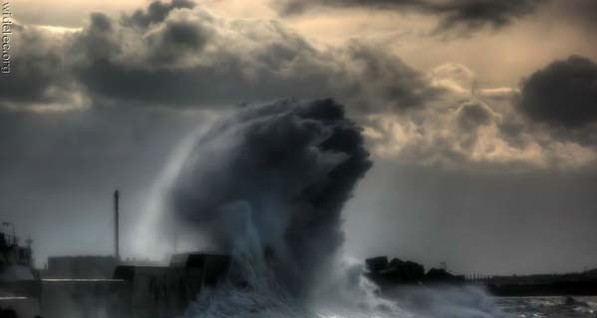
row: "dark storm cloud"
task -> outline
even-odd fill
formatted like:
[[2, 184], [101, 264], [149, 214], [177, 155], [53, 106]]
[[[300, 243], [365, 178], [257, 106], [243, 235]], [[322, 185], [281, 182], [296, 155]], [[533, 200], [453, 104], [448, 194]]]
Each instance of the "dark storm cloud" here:
[[500, 101], [490, 105], [478, 99], [472, 98], [452, 104], [448, 100], [447, 105], [435, 103], [425, 109], [400, 115], [382, 114], [367, 117], [362, 122], [365, 127], [365, 134], [371, 142], [372, 151], [377, 157], [396, 160], [404, 164], [442, 167], [449, 170], [464, 170], [489, 172], [508, 171], [512, 173], [537, 170], [592, 170], [591, 166], [597, 161], [597, 150], [594, 145], [597, 140], [597, 130], [594, 126], [576, 130], [540, 125], [520, 113], [518, 109], [508, 102]]
[[15, 108], [35, 105], [64, 104], [77, 103], [79, 90], [72, 75], [68, 70], [69, 56], [64, 54], [64, 47], [68, 41], [65, 36], [59, 35], [40, 29], [18, 26], [14, 31], [12, 44], [11, 48], [14, 52], [12, 61], [13, 65], [11, 74], [2, 76], [2, 85], [0, 85], [0, 106]]
[[520, 90], [512, 88], [486, 88], [472, 94], [468, 92], [470, 85], [475, 82], [472, 72], [462, 65], [443, 65], [430, 72], [431, 83], [444, 88], [451, 94], [445, 94], [438, 100], [427, 101], [428, 107], [396, 116], [389, 113], [377, 113], [362, 120], [374, 154], [382, 158], [391, 158], [406, 163], [439, 166], [450, 169], [497, 171], [505, 169], [517, 172], [536, 169], [592, 170], [591, 166], [597, 161], [597, 132], [596, 63], [581, 57], [572, 57], [566, 60], [554, 62], [542, 70], [537, 71], [521, 84]]
[[154, 1], [148, 6], [147, 10], [137, 9], [132, 15], [123, 17], [124, 21], [138, 27], [147, 28], [150, 24], [162, 22], [172, 10], [185, 8], [188, 9], [195, 7], [195, 2], [188, 0], [173, 0], [169, 2]]
[[235, 248], [247, 248], [260, 259], [264, 257], [278, 274], [279, 283], [288, 284], [293, 293], [300, 293], [311, 284], [315, 274], [335, 256], [343, 240], [341, 212], [357, 181], [362, 178], [371, 165], [359, 127], [345, 117], [343, 107], [331, 100], [299, 101], [287, 100], [257, 107], [248, 107], [217, 123], [196, 141], [169, 194], [171, 206], [164, 215], [165, 220], [179, 218], [192, 233], [208, 233], [214, 245], [227, 252], [233, 252]]
[[459, 111], [459, 117], [458, 121], [461, 128], [468, 131], [473, 130], [482, 125], [489, 124], [491, 117], [491, 111], [485, 105], [478, 101], [471, 101], [463, 104]]
[[553, 62], [545, 68], [534, 73], [523, 83], [520, 100], [518, 104], [521, 110], [528, 115], [531, 119], [555, 125], [560, 125], [570, 128], [577, 128], [597, 121], [597, 64], [589, 59], [578, 56], [572, 56], [567, 59]]
[[12, 83], [15, 90], [2, 89], [2, 100], [24, 98], [34, 102], [52, 97], [56, 103], [67, 104], [88, 102], [88, 104], [130, 105], [203, 108], [292, 97], [303, 98], [335, 97], [362, 111], [384, 108], [396, 110], [419, 107], [440, 94], [440, 90], [430, 87], [423, 75], [410, 67], [384, 47], [366, 45], [356, 42], [337, 48], [317, 49], [304, 38], [276, 21], [234, 20], [219, 17], [199, 8], [192, 8], [188, 3], [176, 2], [170, 3], [152, 3], [148, 9], [117, 20], [100, 13], [91, 14], [87, 27], [77, 32], [58, 34], [27, 27], [19, 34], [24, 38], [39, 37], [37, 41], [29, 40], [23, 43], [23, 71]]
[[456, 31], [463, 35], [469, 34], [487, 26], [496, 29], [502, 28], [515, 20], [533, 12], [539, 4], [547, 1], [541, 0], [451, 0], [445, 1], [423, 0], [375, 0], [371, 1], [361, 0], [319, 0], [313, 1], [291, 0], [274, 0], [273, 5], [283, 14], [298, 14], [314, 7], [353, 8], [365, 8], [383, 10], [393, 10], [405, 12], [414, 12], [438, 16], [439, 22], [436, 28], [437, 33]]
[[[398, 109], [419, 106], [440, 92], [428, 86], [422, 75], [406, 65], [398, 58], [381, 47], [370, 47], [355, 42], [345, 47], [322, 51], [315, 48], [304, 38], [276, 22], [252, 21], [227, 21], [203, 11], [182, 10], [176, 15], [170, 15], [162, 22], [145, 32], [134, 31], [122, 24], [117, 24], [116, 32], [99, 32], [92, 24], [89, 29], [84, 31], [78, 42], [88, 50], [87, 63], [78, 70], [84, 82], [97, 97], [115, 100], [124, 100], [130, 103], [159, 103], [183, 106], [210, 106], [251, 101], [262, 101], [288, 97], [318, 97], [333, 96], [343, 99], [354, 99], [364, 103], [359, 107], [366, 108], [375, 104]], [[101, 52], [107, 47], [111, 48], [106, 54], [98, 56], [97, 51]], [[131, 42], [135, 44], [133, 48], [128, 47]]]
[[[472, 151], [482, 137], [479, 134], [479, 129], [484, 126], [492, 124], [492, 112], [488, 106], [479, 101], [467, 101], [460, 106], [457, 117], [457, 123], [459, 130], [455, 143], [459, 145], [463, 150]], [[466, 156], [465, 156], [459, 160], [467, 160]]]
[[[392, 53], [389, 52], [382, 47], [368, 47], [355, 42], [346, 49], [351, 62], [361, 70], [351, 78], [351, 82], [343, 89], [347, 90], [339, 97], [355, 95], [364, 97], [360, 102], [364, 105], [376, 102], [386, 107], [374, 107], [373, 110], [383, 108], [392, 110], [422, 107], [442, 94], [442, 89], [431, 88], [423, 75], [407, 65]], [[357, 91], [350, 92], [351, 88]]]
[[[575, 134], [538, 131], [533, 128], [516, 129], [512, 127], [531, 127], [519, 116], [520, 109], [511, 110], [508, 106], [495, 108], [467, 94], [470, 70], [461, 73], [427, 76], [410, 67], [384, 46], [365, 45], [354, 41], [340, 47], [320, 49], [310, 44], [305, 38], [276, 21], [224, 19], [200, 8], [172, 3], [150, 4], [166, 9], [160, 14], [150, 14], [154, 9], [142, 10], [145, 23], [132, 23], [133, 15], [115, 19], [100, 13], [91, 15], [87, 26], [80, 31], [62, 34], [26, 27], [16, 36], [41, 37], [40, 41], [23, 41], [23, 51], [30, 55], [31, 73], [40, 67], [39, 77], [24, 77], [15, 81], [23, 90], [3, 91], [0, 97], [3, 105], [13, 109], [67, 109], [100, 106], [128, 107], [132, 106], [149, 107], [218, 109], [236, 104], [255, 103], [289, 97], [306, 98], [333, 97], [345, 104], [369, 128], [366, 132], [378, 154], [397, 154], [408, 162], [461, 165], [465, 161], [486, 162], [524, 162], [530, 165], [544, 165], [548, 162], [569, 161], [554, 154], [562, 151], [551, 143], [555, 136], [568, 136], [565, 141], [586, 145], [595, 139], [593, 134]], [[493, 98], [491, 103], [509, 104], [509, 99], [497, 101]], [[17, 104], [19, 97], [26, 101]]]

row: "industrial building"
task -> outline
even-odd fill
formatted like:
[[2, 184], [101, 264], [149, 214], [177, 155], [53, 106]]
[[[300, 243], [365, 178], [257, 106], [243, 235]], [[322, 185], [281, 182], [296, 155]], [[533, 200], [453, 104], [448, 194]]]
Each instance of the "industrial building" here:
[[231, 261], [230, 256], [222, 254], [201, 252], [177, 254], [173, 255], [168, 265], [129, 265], [121, 261], [119, 247], [119, 194], [117, 190], [114, 194], [114, 256], [69, 256], [49, 257], [46, 269], [38, 271], [33, 269], [31, 241], [27, 240], [27, 246], [20, 246], [14, 230], [12, 236], [0, 232], [0, 314], [4, 309], [16, 313], [17, 317], [32, 318], [39, 316], [46, 318], [97, 318], [101, 317], [122, 318], [168, 318], [180, 316], [188, 306], [204, 288], [215, 285], [226, 275]]
[[85, 277], [83, 278], [93, 279], [108, 278], [112, 276], [116, 267], [119, 265], [120, 261], [115, 256], [61, 256], [57, 257], [49, 257], [47, 263], [47, 268], [40, 271], [41, 277], [49, 279], [54, 278], [72, 279]]
[[40, 280], [41, 291], [40, 312], [42, 316], [50, 318], [70, 317], [153, 318], [168, 318], [180, 316], [188, 306], [205, 287], [215, 285], [226, 273], [230, 263], [230, 257], [226, 255], [195, 253], [175, 254], [169, 266], [142, 266], [120, 265], [115, 267], [113, 275], [109, 278], [45, 278]]

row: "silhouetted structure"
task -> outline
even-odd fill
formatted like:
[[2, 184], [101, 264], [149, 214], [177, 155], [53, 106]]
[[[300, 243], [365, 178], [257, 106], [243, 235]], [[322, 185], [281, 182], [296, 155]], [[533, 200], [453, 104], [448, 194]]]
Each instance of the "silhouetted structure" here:
[[183, 314], [190, 302], [194, 300], [203, 289], [208, 286], [214, 286], [222, 276], [226, 274], [231, 260], [229, 255], [198, 253], [185, 253], [172, 256], [170, 266], [161, 267], [153, 266], [119, 266], [116, 270], [114, 278], [128, 282], [130, 290], [130, 317], [149, 318], [164, 318], [177, 317]]
[[39, 300], [40, 314], [45, 318], [90, 317], [133, 318], [129, 316], [130, 296], [130, 292], [131, 288], [130, 283], [122, 280], [108, 279], [82, 279], [43, 279], [41, 283], [42, 288], [41, 297]]
[[395, 258], [389, 261], [386, 256], [367, 258], [365, 262], [369, 272], [367, 276], [381, 287], [382, 291], [402, 286], [425, 286], [441, 284], [459, 285], [466, 284], [483, 286], [491, 293], [496, 296], [561, 296], [565, 295], [582, 296], [592, 296], [597, 295], [597, 269], [590, 270], [580, 273], [537, 275], [527, 275], [497, 276], [474, 274], [467, 277], [450, 273], [444, 264], [439, 268], [432, 268], [425, 273], [423, 265], [409, 261], [405, 261]]
[[114, 211], [114, 242], [115, 258], [120, 261], [120, 252], [119, 248], [120, 244], [119, 233], [119, 221], [120, 223], [119, 214], [119, 191], [115, 190], [113, 197]]
[[[45, 318], [60, 318], [67, 317], [75, 312], [84, 317], [137, 318], [168, 318], [181, 316], [188, 306], [206, 286], [215, 286], [220, 278], [226, 274], [230, 263], [230, 257], [226, 255], [199, 253], [186, 253], [172, 256], [170, 266], [142, 266], [122, 265], [116, 266], [110, 278], [82, 278], [81, 274], [85, 272], [97, 274], [89, 271], [77, 272], [77, 278], [46, 278], [42, 280], [41, 306], [41, 312]], [[94, 261], [98, 258], [88, 258], [86, 262], [79, 262], [79, 265], [89, 264], [95, 266]], [[56, 258], [60, 259], [77, 260], [77, 258]], [[105, 258], [114, 260], [113, 257]]]
[[32, 268], [32, 250], [30, 245], [24, 246], [19, 245], [13, 226], [13, 234], [8, 234], [0, 232], [0, 307], [2, 315], [9, 316], [13, 314], [20, 314], [32, 317], [39, 312], [38, 300], [41, 294], [41, 284], [36, 273]]
[[0, 269], [5, 269], [11, 266], [23, 266], [31, 269], [32, 263], [32, 251], [31, 246], [22, 246], [18, 244], [18, 237], [14, 233], [11, 235], [4, 233], [0, 232]]
[[445, 269], [439, 268], [431, 268], [425, 276], [425, 281], [429, 283], [463, 283], [465, 280], [464, 276], [458, 275], [454, 275], [450, 273]]
[[111, 278], [116, 268], [119, 264], [119, 260], [113, 256], [62, 256], [58, 257], [48, 257], [47, 269], [41, 272], [41, 277], [49, 279], [104, 279]]
[[446, 270], [433, 268], [426, 273], [423, 265], [412, 261], [404, 261], [394, 257], [390, 262], [386, 256], [380, 256], [367, 259], [365, 261], [368, 271], [369, 269], [368, 277], [378, 284], [382, 289], [398, 285], [427, 284], [450, 283], [464, 283], [464, 276], [453, 275]]
[[230, 256], [213, 253], [193, 253], [177, 254], [172, 257], [168, 266], [157, 266], [148, 261], [141, 262], [146, 266], [121, 264], [119, 249], [119, 191], [114, 191], [114, 240], [115, 254], [111, 256], [64, 256], [48, 258], [47, 268], [38, 273], [33, 268], [31, 241], [24, 247], [19, 245], [13, 228], [13, 236], [0, 233], [0, 313], [4, 315], [17, 315], [21, 317], [32, 317], [39, 315], [48, 318], [82, 317], [139, 318], [168, 318], [180, 316], [188, 306], [206, 286], [214, 286], [227, 272], [231, 261]]
[[497, 296], [558, 296], [565, 295], [582, 296], [597, 295], [597, 269], [579, 273], [557, 274], [514, 275], [505, 276], [474, 275], [468, 279], [469, 283], [484, 285], [488, 291]]

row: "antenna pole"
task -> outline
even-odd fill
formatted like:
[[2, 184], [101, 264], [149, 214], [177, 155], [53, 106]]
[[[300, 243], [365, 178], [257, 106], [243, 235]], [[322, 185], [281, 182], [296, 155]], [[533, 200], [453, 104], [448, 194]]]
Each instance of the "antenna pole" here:
[[115, 189], [113, 201], [114, 205], [114, 246], [115, 256], [118, 260], [120, 259], [119, 244], [119, 191]]

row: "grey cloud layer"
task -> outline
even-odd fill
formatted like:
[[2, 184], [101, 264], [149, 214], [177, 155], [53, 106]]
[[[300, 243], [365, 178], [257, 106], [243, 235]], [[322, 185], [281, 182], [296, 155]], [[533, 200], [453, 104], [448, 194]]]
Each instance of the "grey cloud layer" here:
[[15, 52], [13, 56], [14, 70], [11, 74], [2, 77], [2, 85], [0, 85], [0, 105], [14, 109], [18, 109], [23, 107], [60, 105], [66, 103], [75, 103], [81, 98], [78, 85], [69, 70], [70, 56], [65, 53], [65, 47], [69, 41], [69, 37], [61, 34], [56, 34], [42, 30], [18, 26], [16, 30], [12, 48]]
[[532, 13], [539, 4], [547, 1], [541, 0], [450, 0], [446, 1], [428, 0], [375, 0], [371, 1], [361, 0], [319, 0], [313, 1], [291, 0], [275, 0], [272, 5], [284, 15], [301, 13], [311, 8], [322, 7], [345, 8], [353, 8], [386, 9], [407, 12], [414, 12], [438, 16], [439, 20], [435, 33], [456, 31], [462, 35], [469, 34], [487, 26], [496, 29], [503, 27], [511, 23], [516, 19]]
[[490, 171], [494, 168], [506, 168], [510, 171], [534, 169], [576, 169], [590, 167], [597, 159], [597, 132], [594, 115], [595, 100], [594, 95], [594, 63], [584, 58], [572, 57], [566, 61], [558, 61], [537, 72], [522, 84], [520, 92], [513, 89], [496, 89], [473, 91], [474, 75], [463, 66], [453, 65], [442, 66], [432, 72], [431, 82], [450, 90], [452, 94], [445, 94], [442, 99], [430, 102], [426, 107], [402, 114], [371, 114], [365, 121], [365, 133], [373, 142], [373, 152], [379, 156], [417, 164]]
[[[79, 32], [58, 34], [26, 26], [17, 35], [21, 44], [16, 53], [15, 69], [27, 70], [11, 80], [12, 90], [4, 89], [2, 101], [13, 103], [26, 97], [31, 102], [61, 102], [65, 104], [157, 105], [202, 108], [291, 97], [334, 97], [352, 101], [363, 109], [382, 106], [399, 109], [419, 106], [440, 92], [428, 86], [422, 75], [382, 48], [366, 46], [355, 42], [341, 48], [317, 49], [301, 36], [275, 21], [225, 19], [198, 8], [185, 1], [176, 1], [169, 4], [157, 2], [150, 5], [147, 11], [138, 11], [117, 21], [101, 13], [91, 15], [89, 25]], [[34, 80], [34, 70], [40, 70], [42, 75]], [[39, 41], [29, 41], [36, 36]]]
[[[44, 111], [92, 108], [96, 106], [159, 106], [171, 109], [221, 109], [228, 105], [254, 103], [288, 97], [307, 98], [332, 97], [347, 105], [350, 113], [362, 123], [376, 155], [394, 158], [417, 164], [466, 166], [471, 162], [483, 165], [520, 165], [524, 167], [581, 167], [595, 161], [594, 96], [595, 63], [583, 58], [574, 58], [556, 63], [533, 75], [524, 83], [518, 103], [513, 103], [519, 91], [511, 88], [483, 89], [471, 96], [474, 74], [464, 66], [443, 65], [426, 75], [410, 67], [388, 49], [351, 42], [341, 47], [317, 48], [303, 37], [276, 21], [226, 19], [197, 7], [190, 2], [178, 0], [168, 3], [154, 2], [146, 9], [115, 19], [100, 13], [91, 15], [88, 26], [76, 32], [59, 33], [24, 25], [16, 32], [15, 65], [16, 75], [0, 87], [0, 105], [11, 110]], [[418, 2], [391, 2], [395, 5], [414, 5]], [[563, 128], [582, 124], [583, 129], [572, 130]], [[532, 7], [531, 2], [520, 2], [521, 6]], [[501, 6], [515, 6], [512, 2], [506, 1]], [[490, 6], [493, 2], [480, 2]]]
[[151, 23], [159, 23], [163, 21], [172, 10], [185, 8], [189, 9], [194, 8], [196, 4], [192, 1], [186, 0], [172, 0], [171, 2], [167, 3], [157, 1], [149, 4], [147, 10], [137, 9], [132, 15], [124, 17], [125, 23], [144, 28], [148, 27]]

